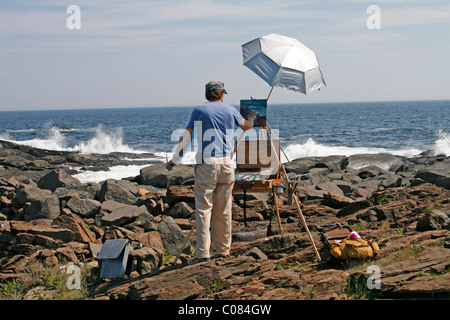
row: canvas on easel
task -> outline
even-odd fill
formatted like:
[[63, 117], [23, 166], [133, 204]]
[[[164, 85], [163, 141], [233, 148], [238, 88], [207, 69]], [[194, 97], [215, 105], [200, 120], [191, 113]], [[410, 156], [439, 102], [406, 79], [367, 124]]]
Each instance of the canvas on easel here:
[[248, 115], [251, 111], [255, 112], [256, 118], [254, 121], [254, 127], [264, 128], [266, 127], [267, 113], [267, 99], [252, 99], [248, 100], [240, 100], [240, 112], [243, 117], [248, 121]]

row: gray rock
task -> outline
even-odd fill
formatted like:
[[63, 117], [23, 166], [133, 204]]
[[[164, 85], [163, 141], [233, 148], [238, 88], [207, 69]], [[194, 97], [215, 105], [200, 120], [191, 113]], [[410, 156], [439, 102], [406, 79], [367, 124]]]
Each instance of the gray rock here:
[[324, 195], [324, 198], [322, 202], [322, 204], [336, 209], [341, 209], [355, 202], [355, 201], [347, 197], [340, 195], [328, 192], [324, 192], [323, 197]]
[[344, 196], [344, 193], [341, 188], [338, 187], [335, 183], [331, 182], [324, 182], [316, 185], [316, 189], [322, 191], [324, 192], [322, 193], [332, 193]]
[[75, 154], [69, 154], [66, 158], [67, 161], [73, 163], [75, 163], [83, 165], [93, 165], [100, 160], [98, 159], [100, 158], [91, 155], [87, 155], [74, 153]]
[[242, 256], [250, 256], [257, 260], [266, 260], [268, 259], [267, 255], [262, 252], [259, 248], [255, 247], [242, 254], [244, 255]]
[[36, 236], [43, 236], [51, 238], [58, 241], [62, 241], [62, 242], [66, 243], [70, 242], [74, 240], [74, 235], [72, 231], [68, 229], [62, 228], [57, 228], [49, 226], [41, 225], [36, 225], [38, 226], [33, 226], [33, 227], [29, 232], [35, 235]]
[[335, 180], [334, 183], [343, 193], [346, 196], [350, 195], [353, 191], [353, 188], [352, 183], [348, 182], [349, 181], [339, 180]]
[[287, 173], [291, 173], [302, 174], [309, 172], [309, 169], [313, 167], [315, 163], [316, 162], [311, 159], [307, 158], [302, 158], [300, 159], [296, 159], [288, 163], [287, 163], [285, 168]]
[[165, 211], [165, 215], [166, 213], [174, 218], [189, 218], [192, 214], [195, 211], [188, 204], [182, 201], [175, 204], [175, 205], [171, 207], [167, 210]]
[[[168, 216], [164, 216], [158, 227], [158, 231], [160, 234], [162, 242], [168, 254], [173, 255], [177, 255], [179, 252], [182, 246], [185, 242], [186, 238], [180, 227], [176, 223], [172, 217]], [[191, 254], [191, 247], [189, 243], [183, 250], [183, 253]]]
[[95, 183], [90, 183], [85, 185], [74, 188], [70, 188], [62, 187], [56, 189], [53, 193], [56, 195], [61, 196], [76, 193], [78, 193], [82, 199], [94, 199], [96, 195], [100, 189], [100, 185]]
[[101, 207], [100, 210], [106, 212], [106, 213], [110, 213], [115, 210], [121, 207], [128, 206], [127, 204], [122, 203], [112, 200], [106, 200], [101, 203]]
[[234, 242], [252, 242], [266, 237], [266, 234], [267, 230], [265, 229], [258, 229], [258, 230], [239, 232], [234, 232], [232, 236], [233, 243]]
[[59, 201], [57, 196], [51, 195], [43, 196], [39, 197], [32, 201], [30, 205], [27, 209], [25, 213], [24, 220], [28, 222], [33, 220], [40, 219], [54, 219], [60, 215], [60, 206]]
[[100, 220], [102, 226], [122, 226], [132, 222], [136, 219], [141, 215], [148, 215], [151, 217], [144, 205], [140, 207], [129, 205], [119, 207], [119, 208], [104, 216]]
[[27, 185], [21, 185], [17, 190], [15, 199], [19, 205], [23, 205], [28, 202], [30, 202], [41, 196], [51, 195], [51, 191]]
[[450, 229], [450, 218], [443, 212], [439, 210], [433, 210], [433, 211], [422, 218], [417, 222], [416, 229], [418, 231], [427, 231], [431, 230]]
[[137, 198], [127, 186], [126, 183], [122, 183], [122, 181], [111, 179], [107, 179], [109, 180], [104, 181], [101, 185], [100, 191], [98, 192], [97, 199], [101, 202], [108, 200], [112, 200], [118, 202], [133, 205], [136, 203]]
[[338, 211], [337, 216], [337, 217], [341, 217], [349, 215], [354, 213], [358, 211], [369, 207], [370, 206], [370, 202], [366, 200], [362, 200], [360, 201], [356, 201], [352, 203], [349, 204]]
[[423, 180], [423, 181], [431, 183], [439, 187], [442, 187], [450, 191], [450, 160], [443, 160], [445, 161], [435, 163], [429, 167], [425, 168], [415, 175], [415, 178]]
[[131, 260], [136, 259], [137, 265], [137, 270], [141, 275], [153, 272], [159, 270], [163, 266], [164, 260], [164, 254], [162, 250], [156, 248], [144, 247], [139, 249], [130, 251], [130, 256]]
[[42, 189], [47, 189], [53, 192], [58, 188], [63, 187], [70, 188], [82, 186], [82, 183], [77, 179], [68, 174], [65, 170], [61, 169], [57, 169], [59, 170], [54, 170], [50, 172], [41, 178], [38, 182], [38, 187]]
[[20, 168], [24, 166], [28, 163], [30, 162], [30, 158], [25, 158], [21, 156], [8, 156], [3, 159], [0, 159], [0, 165], [3, 165], [9, 167], [13, 167]]
[[366, 179], [375, 177], [385, 173], [386, 171], [374, 165], [369, 165], [371, 166], [367, 166], [360, 169], [358, 175], [361, 179], [365, 180]]
[[114, 180], [115, 183], [135, 196], [137, 196], [139, 192], [139, 187], [137, 183], [126, 180]]
[[182, 185], [193, 184], [195, 177], [194, 168], [193, 166], [185, 165], [180, 164], [174, 167], [172, 171], [167, 170], [164, 163], [159, 164], [155, 164], [151, 166], [141, 169], [139, 177], [139, 183], [143, 185], [151, 185], [158, 188], [167, 188], [171, 185]]
[[101, 204], [99, 201], [88, 199], [81, 199], [75, 197], [71, 199], [67, 202], [67, 206], [72, 212], [77, 214], [84, 218], [88, 218], [93, 217], [97, 214], [98, 214], [101, 206]]
[[379, 187], [383, 187], [384, 189], [389, 188], [398, 188], [402, 186], [402, 184], [403, 180], [401, 176], [397, 175], [386, 175], [379, 185]]
[[347, 168], [354, 169], [358, 170], [359, 169], [370, 166], [375, 166], [383, 170], [390, 171], [394, 171], [402, 165], [406, 164], [405, 163], [404, 159], [390, 154], [381, 153], [379, 154], [364, 154], [352, 155], [348, 157], [348, 161]]
[[345, 156], [328, 156], [324, 157], [307, 157], [293, 160], [286, 164], [286, 172], [290, 173], [302, 174], [306, 173], [311, 172], [312, 169], [325, 169], [323, 170], [317, 170], [323, 173], [333, 172], [344, 168], [347, 160]]

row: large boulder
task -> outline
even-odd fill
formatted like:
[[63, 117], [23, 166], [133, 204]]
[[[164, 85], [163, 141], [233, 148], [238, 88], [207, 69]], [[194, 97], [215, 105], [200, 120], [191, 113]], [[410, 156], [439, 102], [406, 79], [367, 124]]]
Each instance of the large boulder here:
[[0, 159], [0, 165], [3, 165], [9, 167], [14, 167], [19, 168], [24, 167], [27, 163], [31, 162], [30, 161], [29, 157], [27, 158], [20, 156], [8, 156], [3, 159]]
[[51, 195], [51, 191], [49, 190], [41, 189], [33, 186], [27, 185], [20, 185], [17, 190], [16, 193], [15, 199], [19, 205], [23, 205], [28, 202], [30, 202], [34, 200], [39, 197], [50, 195]]
[[291, 161], [286, 164], [286, 170], [288, 173], [291, 172], [297, 174], [303, 174], [309, 172], [313, 169], [324, 169], [318, 171], [327, 172], [331, 172], [343, 169], [345, 166], [348, 159], [344, 156], [327, 156], [323, 157], [308, 157], [296, 159]]
[[166, 197], [164, 197], [164, 202], [168, 204], [172, 207], [173, 206], [177, 203], [182, 201], [188, 203], [195, 203], [194, 186], [172, 185], [173, 186], [169, 186], [167, 190]]
[[110, 213], [105, 215], [106, 216], [101, 217], [101, 226], [122, 226], [132, 222], [137, 218], [142, 215], [152, 217], [148, 212], [145, 206], [141, 206], [139, 207], [130, 205], [126, 205], [118, 208]]
[[74, 214], [70, 214], [66, 215], [61, 215], [53, 220], [53, 226], [55, 226], [70, 230], [73, 232], [75, 242], [76, 241], [86, 243], [95, 242], [96, 238], [93, 232], [89, 230], [89, 229], [82, 219], [78, 216]]
[[37, 183], [39, 188], [51, 190], [53, 192], [58, 188], [63, 187], [70, 188], [82, 186], [82, 183], [77, 179], [68, 174], [65, 170], [61, 169], [57, 169], [59, 170], [54, 170], [50, 172], [41, 178]]
[[165, 163], [155, 164], [151, 166], [141, 169], [139, 177], [139, 183], [143, 185], [151, 185], [158, 188], [166, 188], [172, 185], [182, 185], [193, 184], [195, 176], [194, 167], [190, 165], [184, 165], [180, 164], [175, 166], [173, 170], [167, 171]]
[[76, 197], [72, 197], [67, 203], [67, 206], [72, 212], [77, 214], [84, 218], [88, 218], [93, 217], [97, 214], [98, 214], [101, 206], [101, 204], [99, 201], [88, 199], [81, 199]]
[[439, 187], [442, 187], [450, 191], [450, 159], [447, 159], [441, 162], [438, 162], [426, 168], [425, 168], [415, 175], [415, 178], [423, 180], [423, 181], [431, 183]]
[[110, 200], [131, 205], [135, 204], [137, 199], [136, 196], [139, 191], [139, 189], [136, 183], [128, 182], [130, 181], [120, 180], [108, 179], [101, 184], [101, 188], [97, 195], [98, 201], [102, 202]]
[[130, 256], [131, 259], [136, 259], [137, 263], [137, 271], [141, 274], [145, 274], [153, 272], [159, 270], [162, 266], [164, 262], [164, 254], [162, 250], [156, 248], [144, 247], [139, 249], [131, 251]]
[[60, 215], [60, 205], [58, 197], [54, 195], [44, 196], [38, 197], [32, 201], [30, 205], [27, 209], [25, 213], [24, 220], [29, 222], [30, 221], [38, 219], [49, 219], [53, 220]]
[[433, 211], [427, 214], [417, 222], [416, 229], [418, 231], [440, 230], [441, 229], [450, 229], [450, 220], [449, 216], [445, 213], [439, 210], [433, 210]]
[[[66, 243], [70, 242], [74, 240], [74, 235], [72, 231], [68, 229], [64, 228], [58, 228], [50, 226], [44, 225], [37, 225], [32, 227], [32, 228], [29, 232], [34, 235], [37, 236], [42, 236], [52, 238], [52, 239]], [[60, 248], [58, 249], [62, 249], [64, 248]]]
[[323, 195], [324, 197], [322, 204], [336, 209], [341, 209], [355, 202], [355, 201], [347, 197], [329, 192], [325, 192]]
[[383, 153], [377, 154], [362, 154], [352, 155], [347, 158], [348, 159], [347, 168], [359, 170], [358, 169], [371, 166], [375, 166], [384, 170], [389, 171], [394, 171], [400, 167], [405, 164], [405, 160], [402, 158], [391, 154]]
[[184, 202], [178, 202], [173, 206], [166, 210], [165, 214], [166, 214], [173, 217], [174, 218], [188, 218], [192, 215], [194, 211], [191, 206]]
[[[164, 216], [161, 221], [158, 227], [158, 232], [160, 233], [163, 244], [168, 254], [173, 255], [177, 255], [179, 252], [182, 246], [186, 240], [186, 238], [181, 228], [177, 224], [173, 218], [169, 216]], [[187, 245], [182, 252], [190, 255], [191, 251], [190, 245]]]

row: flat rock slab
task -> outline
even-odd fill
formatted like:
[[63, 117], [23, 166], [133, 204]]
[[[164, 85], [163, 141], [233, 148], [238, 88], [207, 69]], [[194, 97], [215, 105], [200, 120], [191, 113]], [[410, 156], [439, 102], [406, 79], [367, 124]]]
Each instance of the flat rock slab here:
[[257, 264], [252, 257], [240, 257], [236, 259], [210, 261], [190, 266], [179, 268], [169, 271], [146, 275], [135, 279], [127, 283], [118, 286], [109, 290], [106, 294], [113, 300], [121, 299], [142, 300], [177, 300], [194, 299], [205, 294], [208, 288], [212, 287], [218, 283], [222, 283], [234, 275], [242, 274], [245, 270], [254, 268]]

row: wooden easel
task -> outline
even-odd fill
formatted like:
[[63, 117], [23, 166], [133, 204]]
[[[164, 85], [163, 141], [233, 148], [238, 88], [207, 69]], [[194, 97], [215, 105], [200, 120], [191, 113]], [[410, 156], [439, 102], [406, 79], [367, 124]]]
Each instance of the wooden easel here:
[[[261, 126], [260, 131], [262, 139], [254, 140], [242, 140], [244, 132], [239, 139], [236, 145], [235, 152], [237, 156], [236, 162], [237, 176], [233, 191], [235, 193], [244, 193], [244, 223], [247, 227], [246, 204], [247, 191], [254, 193], [273, 193], [273, 209], [276, 213], [280, 232], [282, 234], [281, 220], [279, 216], [277, 201], [277, 187], [281, 185], [279, 166], [279, 156], [280, 148], [275, 148], [273, 142], [264, 138], [264, 130]], [[266, 163], [262, 162], [258, 152], [265, 144], [267, 147], [267, 156], [270, 152], [270, 157], [276, 156], [276, 161]], [[276, 167], [272, 166], [276, 162]]]
[[[271, 135], [276, 136], [266, 121], [266, 128], [267, 137], [270, 142], [271, 151], [276, 155], [277, 161], [279, 166], [277, 174], [279, 179], [266, 180], [267, 184], [265, 188], [261, 188], [256, 192], [270, 192], [270, 189], [272, 189], [275, 209], [277, 217], [278, 225], [280, 230], [280, 234], [282, 234], [282, 230], [278, 207], [278, 202], [276, 188], [277, 185], [281, 185], [280, 175], [284, 177], [290, 189], [290, 181], [285, 169], [280, 160], [280, 152], [278, 152], [274, 145], [273, 139]], [[294, 192], [292, 196], [295, 203], [296, 208], [298, 212], [304, 227], [312, 244], [315, 253], [318, 260], [320, 261], [321, 257], [318, 251], [312, 236], [300, 207], [300, 202], [296, 194]], [[246, 220], [246, 208], [245, 199], [247, 191], [255, 186], [249, 183], [247, 187], [242, 183], [237, 183], [237, 190], [244, 190], [244, 217], [245, 225], [247, 225]], [[243, 133], [238, 141], [235, 150], [235, 154], [243, 137], [244, 133]], [[286, 154], [280, 144], [278, 147], [283, 153], [287, 160], [289, 160]], [[263, 138], [263, 129], [261, 126], [260, 131]]]

